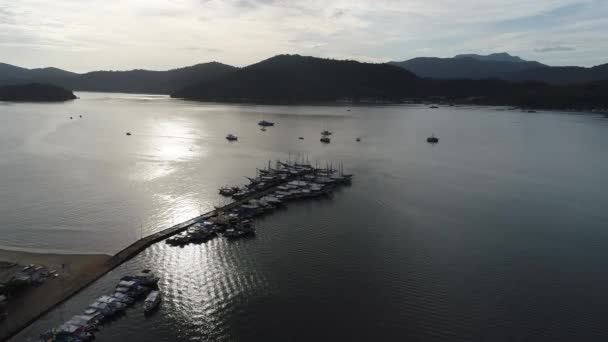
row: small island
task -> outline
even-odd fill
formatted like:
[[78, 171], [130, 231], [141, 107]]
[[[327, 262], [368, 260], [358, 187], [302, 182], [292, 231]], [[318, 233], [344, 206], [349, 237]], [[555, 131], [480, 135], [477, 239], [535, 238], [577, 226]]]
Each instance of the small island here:
[[62, 102], [76, 99], [77, 98], [72, 91], [59, 87], [53, 85], [36, 83], [30, 83], [32, 84], [0, 86], [0, 101], [27, 102]]

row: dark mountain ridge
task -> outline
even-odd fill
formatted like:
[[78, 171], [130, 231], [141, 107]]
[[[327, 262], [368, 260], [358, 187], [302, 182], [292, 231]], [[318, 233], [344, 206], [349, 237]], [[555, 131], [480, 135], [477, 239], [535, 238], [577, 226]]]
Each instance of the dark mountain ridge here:
[[0, 64], [0, 85], [15, 84], [25, 84], [35, 82], [53, 84], [73, 90], [90, 91], [168, 94], [189, 85], [210, 80], [235, 70], [235, 67], [215, 62], [211, 62], [165, 71], [134, 70], [126, 71], [97, 71], [80, 74], [54, 68], [27, 69], [5, 64]]
[[336, 101], [345, 100], [349, 101], [390, 100], [399, 99], [414, 87], [417, 77], [408, 71], [386, 64], [373, 64], [347, 60], [342, 61], [295, 55], [279, 55], [241, 69], [212, 81], [201, 83], [181, 90], [172, 94], [172, 97], [210, 101], [255, 102], [274, 103], [278, 102], [287, 103]]
[[533, 80], [555, 85], [560, 85], [579, 84], [600, 81], [608, 79], [608, 64], [604, 64], [589, 68], [572, 66], [558, 67], [552, 67], [546, 66], [513, 72], [500, 75], [499, 78], [511, 81], [528, 81]]
[[19, 67], [4, 63], [0, 63], [0, 82], [5, 79], [16, 79], [21, 78], [26, 76], [30, 71], [29, 69]]

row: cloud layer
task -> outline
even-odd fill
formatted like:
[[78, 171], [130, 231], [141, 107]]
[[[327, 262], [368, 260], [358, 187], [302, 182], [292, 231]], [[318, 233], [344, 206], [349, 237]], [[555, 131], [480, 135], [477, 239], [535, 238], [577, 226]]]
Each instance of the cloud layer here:
[[141, 68], [164, 69], [214, 60], [236, 65], [246, 65], [280, 53], [291, 53], [379, 62], [393, 60], [402, 60], [418, 56], [450, 56], [460, 53], [478, 53], [507, 52], [554, 65], [594, 65], [608, 62], [608, 44], [605, 37], [608, 32], [608, 1], [602, 0], [362, 0], [105, 0], [0, 0], [0, 61], [29, 67], [54, 66], [76, 71]]

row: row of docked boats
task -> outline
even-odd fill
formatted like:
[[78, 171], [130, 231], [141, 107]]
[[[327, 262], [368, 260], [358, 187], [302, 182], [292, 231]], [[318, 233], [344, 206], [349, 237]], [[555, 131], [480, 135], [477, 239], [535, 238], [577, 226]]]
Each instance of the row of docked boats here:
[[238, 220], [237, 216], [233, 215], [228, 217], [223, 217], [221, 220], [216, 217], [212, 217], [206, 220], [196, 223], [189, 227], [184, 231], [167, 239], [166, 243], [173, 246], [184, 246], [188, 244], [202, 244], [218, 236], [222, 236], [228, 239], [231, 239], [255, 235], [255, 228], [251, 220]]
[[144, 314], [148, 314], [158, 307], [161, 300], [161, 296], [158, 290], [158, 283], [159, 279], [147, 271], [140, 275], [130, 276], [126, 276], [120, 279], [112, 295], [104, 295], [98, 298], [92, 303], [79, 315], [75, 315], [66, 322], [59, 326], [47, 331], [40, 336], [39, 341], [51, 342], [52, 341], [65, 341], [76, 342], [93, 340], [95, 337], [94, 333], [99, 330], [100, 326], [124, 313], [128, 307], [133, 305], [137, 301], [145, 298], [143, 306]]
[[285, 206], [288, 201], [316, 198], [329, 195], [338, 186], [351, 183], [352, 176], [331, 167], [321, 168], [314, 167], [307, 163], [289, 163], [277, 162], [274, 168], [258, 169], [256, 178], [248, 178], [250, 184], [240, 187], [230, 186], [222, 187], [219, 191], [222, 195], [233, 198], [236, 202], [225, 207], [219, 208], [209, 217], [189, 227], [184, 231], [166, 240], [167, 245], [181, 246], [192, 243], [204, 243], [215, 237], [220, 236], [229, 239], [235, 239], [255, 235], [255, 219], [260, 216], [265, 215]]
[[[325, 193], [329, 190], [330, 186], [338, 184], [346, 184], [351, 182], [352, 175], [344, 174], [341, 170], [328, 166], [324, 168], [314, 167], [307, 163], [289, 163], [277, 162], [277, 166], [273, 168], [269, 166], [265, 169], [259, 169], [255, 178], [251, 178], [247, 177], [250, 183], [240, 187], [230, 186], [223, 187], [219, 189], [220, 194], [238, 200], [242, 200], [249, 197], [253, 197], [271, 188], [276, 187], [279, 191], [278, 195], [280, 200], [287, 195], [288, 199], [295, 197], [307, 197], [310, 190], [310, 195], [314, 196]], [[301, 189], [291, 189], [288, 187], [293, 187], [299, 185], [305, 187]], [[291, 194], [281, 193], [286, 190], [294, 190]], [[321, 186], [323, 191], [315, 190]]]
[[277, 162], [276, 167], [263, 169], [258, 169], [256, 178], [248, 178], [249, 184], [240, 187], [234, 186], [226, 186], [219, 189], [219, 193], [224, 196], [232, 198], [237, 201], [223, 208], [218, 208], [212, 215], [190, 226], [185, 230], [165, 240], [167, 244], [174, 246], [184, 246], [188, 244], [199, 244], [204, 243], [216, 237], [222, 237], [228, 239], [235, 239], [254, 236], [256, 232], [255, 219], [260, 216], [265, 215], [285, 206], [288, 201], [328, 196], [337, 186], [351, 183], [352, 176], [331, 167], [321, 168], [314, 167], [307, 163], [289, 163]]

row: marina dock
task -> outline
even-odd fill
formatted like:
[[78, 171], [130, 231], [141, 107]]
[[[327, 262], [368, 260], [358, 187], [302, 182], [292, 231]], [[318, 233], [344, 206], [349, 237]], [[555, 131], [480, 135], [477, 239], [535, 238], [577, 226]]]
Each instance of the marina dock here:
[[[329, 167], [323, 168], [316, 168], [306, 164], [293, 164], [277, 162], [277, 168], [273, 169], [269, 165], [267, 169], [256, 172], [256, 178], [249, 178], [250, 184], [243, 187], [233, 187], [230, 196], [236, 200], [226, 205], [138, 240], [111, 257], [101, 265], [66, 284], [61, 284], [60, 294], [41, 303], [34, 298], [18, 298], [19, 304], [26, 308], [29, 302], [38, 309], [25, 312], [16, 313], [9, 319], [0, 323], [0, 340], [6, 340], [15, 335], [20, 331], [112, 270], [136, 256], [151, 245], [168, 239], [184, 232], [200, 223], [228, 213], [237, 216], [240, 210], [252, 208], [251, 202], [264, 203], [263, 210], [275, 207], [260, 199], [272, 195], [273, 203], [296, 199], [311, 198], [326, 195], [332, 191], [335, 186], [350, 183], [352, 175], [344, 175], [342, 172]], [[228, 236], [224, 226], [223, 235]], [[247, 217], [253, 217], [257, 215], [248, 214]], [[227, 188], [221, 188], [221, 193]], [[55, 286], [59, 285], [56, 281]]]

